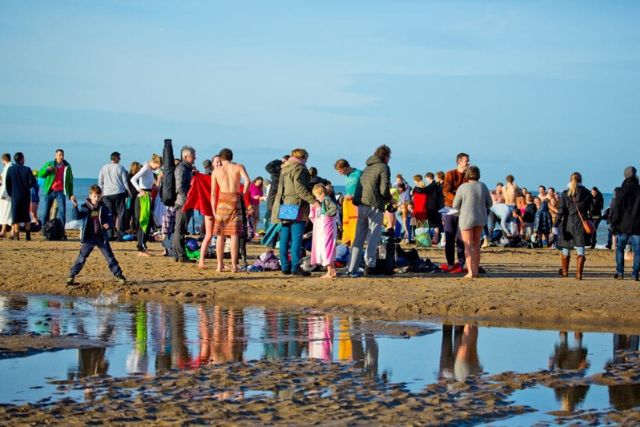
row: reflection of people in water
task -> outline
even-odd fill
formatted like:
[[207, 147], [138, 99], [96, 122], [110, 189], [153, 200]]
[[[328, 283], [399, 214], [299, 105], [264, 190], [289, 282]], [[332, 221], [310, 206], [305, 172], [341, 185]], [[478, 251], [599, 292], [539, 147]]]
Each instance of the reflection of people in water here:
[[309, 357], [322, 360], [329, 361], [332, 359], [333, 341], [333, 321], [331, 316], [327, 315], [320, 316], [310, 316], [308, 320], [309, 353]]
[[454, 361], [461, 342], [462, 334], [464, 328], [463, 326], [443, 325], [442, 330], [442, 338], [438, 380], [451, 379], [454, 377]]
[[[574, 345], [570, 346], [568, 342], [568, 335], [566, 331], [560, 331], [560, 342], [555, 345], [554, 353], [549, 360], [549, 370], [573, 370], [582, 371], [580, 375], [584, 375], [585, 371], [589, 365], [587, 358], [588, 350], [583, 345], [583, 334], [580, 332], [574, 332]], [[589, 386], [562, 386], [554, 389], [556, 398], [561, 404], [562, 410], [572, 412], [585, 400]]]
[[[379, 350], [377, 342], [373, 334], [370, 333], [362, 334], [361, 320], [358, 318], [350, 318], [351, 326], [351, 332], [350, 336], [351, 340], [352, 355], [352, 359], [355, 363], [355, 367], [364, 370], [365, 375], [371, 378], [376, 378], [378, 374], [378, 370]], [[381, 376], [386, 379], [387, 373], [383, 372]], [[363, 344], [363, 337], [364, 339], [364, 347]]]
[[184, 306], [180, 304], [173, 304], [170, 317], [171, 323], [171, 364], [172, 368], [177, 368], [184, 369], [190, 364], [190, 355], [186, 340], [186, 324], [185, 319]]
[[150, 322], [150, 330], [151, 340], [154, 345], [155, 361], [155, 365], [156, 373], [161, 373], [171, 369], [171, 331], [169, 319], [169, 311], [167, 306], [163, 304], [152, 303], [148, 303], [148, 310]]
[[242, 312], [231, 309], [223, 309], [214, 306], [212, 312], [203, 305], [198, 306], [199, 326], [200, 350], [198, 357], [193, 361], [193, 367], [213, 363], [220, 363], [234, 361], [242, 361], [244, 349], [244, 324], [238, 325], [237, 322], [243, 323], [243, 319]]
[[455, 353], [454, 368], [454, 376], [458, 381], [462, 381], [469, 376], [480, 374], [482, 370], [479, 360], [477, 347], [478, 335], [478, 327], [474, 325], [465, 325], [463, 329], [459, 347]]
[[306, 346], [306, 341], [299, 335], [302, 329], [302, 316], [295, 314], [279, 312], [271, 309], [265, 309], [264, 314], [264, 358], [273, 360], [284, 358], [300, 358]]
[[126, 365], [129, 373], [148, 373], [147, 336], [147, 323], [146, 302], [139, 302], [135, 308], [132, 336], [134, 340], [134, 346], [127, 357]]
[[[627, 384], [623, 385], [608, 386], [609, 401], [611, 406], [620, 411], [627, 410], [635, 407], [640, 406], [640, 384]], [[627, 362], [623, 352], [637, 352], [639, 348], [639, 337], [636, 335], [626, 335], [614, 334], [613, 339], [613, 359], [607, 364], [609, 365]]]
[[0, 333], [11, 335], [20, 335], [27, 332], [27, 320], [21, 312], [19, 316], [16, 316], [16, 313], [11, 313], [11, 311], [17, 311], [22, 312], [27, 308], [28, 302], [25, 297], [18, 295], [11, 295], [9, 296], [0, 296]]

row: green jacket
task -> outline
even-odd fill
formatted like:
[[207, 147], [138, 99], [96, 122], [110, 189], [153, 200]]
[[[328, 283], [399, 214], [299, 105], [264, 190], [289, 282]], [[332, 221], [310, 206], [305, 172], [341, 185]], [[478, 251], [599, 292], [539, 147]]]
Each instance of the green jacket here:
[[390, 168], [380, 158], [374, 155], [368, 158], [366, 162], [366, 167], [361, 174], [359, 184], [356, 189], [353, 199], [354, 205], [363, 205], [376, 208], [381, 211], [385, 211], [385, 205], [391, 202], [392, 198], [390, 192]]
[[[52, 185], [55, 179], [55, 171], [49, 171], [48, 168], [52, 166], [55, 167], [55, 160], [45, 163], [41, 168], [38, 173], [38, 178], [44, 178], [43, 192], [45, 195], [49, 193]], [[73, 176], [72, 169], [69, 163], [65, 160], [63, 160], [65, 167], [63, 179], [64, 183], [64, 192], [65, 196], [70, 197], [74, 195], [73, 190]]]
[[280, 222], [278, 215], [279, 208], [281, 204], [294, 204], [300, 206], [300, 221], [308, 221], [310, 208], [309, 206], [315, 202], [315, 197], [310, 193], [309, 174], [307, 168], [302, 164], [289, 160], [281, 168], [278, 190], [273, 204], [271, 222], [273, 223]]

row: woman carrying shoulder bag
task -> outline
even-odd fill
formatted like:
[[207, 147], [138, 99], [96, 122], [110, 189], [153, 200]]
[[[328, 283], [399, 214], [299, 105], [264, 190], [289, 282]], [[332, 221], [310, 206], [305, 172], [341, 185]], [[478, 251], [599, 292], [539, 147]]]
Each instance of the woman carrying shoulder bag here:
[[309, 190], [310, 177], [306, 165], [308, 154], [306, 150], [298, 148], [291, 151], [291, 156], [282, 166], [277, 194], [273, 205], [271, 223], [281, 222], [279, 250], [281, 269], [282, 273], [309, 277], [310, 273], [300, 270], [300, 264], [303, 236], [306, 223], [309, 217], [310, 205], [315, 203], [315, 198]]
[[582, 175], [575, 171], [570, 177], [569, 187], [561, 194], [558, 210], [554, 224], [554, 234], [558, 234], [558, 246], [561, 250], [561, 263], [560, 274], [564, 277], [568, 277], [568, 273], [571, 249], [575, 248], [577, 255], [576, 279], [582, 280], [585, 261], [585, 246], [590, 243], [591, 239], [589, 235], [593, 233], [593, 225], [589, 215], [593, 201], [590, 191], [582, 185]]

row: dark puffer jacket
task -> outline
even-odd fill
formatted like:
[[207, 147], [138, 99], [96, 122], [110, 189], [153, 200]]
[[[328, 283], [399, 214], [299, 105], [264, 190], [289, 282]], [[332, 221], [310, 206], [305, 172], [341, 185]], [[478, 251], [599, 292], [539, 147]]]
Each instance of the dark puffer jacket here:
[[390, 170], [387, 164], [381, 159], [375, 155], [368, 158], [366, 162], [366, 166], [362, 173], [353, 198], [354, 205], [363, 205], [376, 208], [381, 211], [384, 211], [387, 204], [392, 202], [392, 197], [390, 193], [391, 184], [390, 183]]
[[640, 235], [640, 186], [638, 182], [638, 178], [636, 176], [625, 179], [619, 191], [616, 195], [613, 202], [613, 207], [610, 221], [611, 227], [614, 233], [632, 234]]

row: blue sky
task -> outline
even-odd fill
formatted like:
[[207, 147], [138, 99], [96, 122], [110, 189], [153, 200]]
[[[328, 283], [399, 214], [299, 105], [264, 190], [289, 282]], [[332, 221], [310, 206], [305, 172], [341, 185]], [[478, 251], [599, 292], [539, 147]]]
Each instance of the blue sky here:
[[640, 167], [640, 24], [640, 2], [608, 1], [465, 2], [461, 1], [228, 1], [1, 1], [0, 10], [0, 151], [24, 151], [31, 166], [51, 159], [54, 148], [64, 147], [78, 177], [94, 177], [113, 149], [123, 152], [123, 163], [148, 159], [152, 152], [161, 152], [163, 138], [172, 137], [176, 146], [191, 144], [198, 150], [198, 163], [226, 146], [234, 150], [237, 160], [246, 164], [251, 176], [264, 175], [264, 164], [298, 146], [309, 149], [310, 163], [339, 185], [341, 180], [332, 170], [334, 160], [343, 157], [360, 167], [378, 144], [387, 143], [393, 150], [391, 170], [408, 175], [452, 168], [457, 151], [468, 152], [490, 186], [511, 172], [522, 185], [533, 187], [540, 183], [562, 187], [573, 170], [582, 171], [586, 185], [597, 185], [607, 192], [622, 180], [622, 169], [630, 163]]

